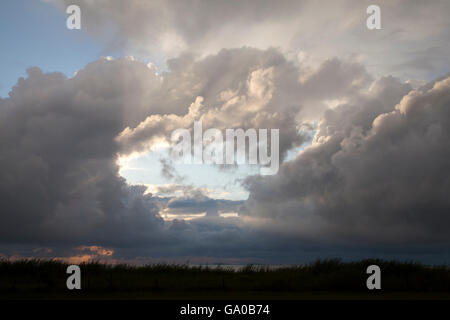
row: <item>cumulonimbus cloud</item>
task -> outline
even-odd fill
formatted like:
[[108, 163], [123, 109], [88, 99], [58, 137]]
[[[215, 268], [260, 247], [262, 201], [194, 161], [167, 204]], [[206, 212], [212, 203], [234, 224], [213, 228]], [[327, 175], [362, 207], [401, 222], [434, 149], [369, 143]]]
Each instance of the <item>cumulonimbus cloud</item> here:
[[450, 204], [447, 192], [450, 186], [450, 146], [448, 142], [450, 138], [450, 78], [444, 78], [420, 89], [414, 90], [392, 78], [383, 78], [377, 82], [367, 96], [325, 112], [311, 147], [305, 150], [292, 161], [286, 163], [281, 167], [278, 175], [271, 177], [251, 177], [245, 182], [251, 194], [246, 204], [246, 213], [250, 215], [263, 216], [296, 225], [300, 233], [306, 228], [315, 236], [328, 235], [337, 241], [350, 241], [422, 244], [432, 242], [448, 243], [448, 231], [450, 227]]
[[[240, 48], [223, 50], [216, 54], [198, 59], [188, 55], [171, 60], [169, 71], [159, 74], [153, 66], [131, 59], [100, 59], [87, 65], [72, 78], [56, 73], [45, 74], [37, 68], [29, 68], [27, 78], [20, 79], [7, 98], [0, 100], [0, 240], [2, 244], [41, 244], [74, 247], [95, 245], [113, 249], [115, 255], [128, 258], [135, 256], [173, 256], [272, 257], [280, 253], [281, 247], [296, 253], [315, 243], [331, 239], [393, 242], [411, 240], [447, 241], [448, 219], [448, 202], [444, 191], [448, 189], [449, 80], [446, 78], [417, 90], [393, 78], [383, 78], [372, 84], [372, 78], [359, 63], [331, 59], [314, 69], [303, 69], [275, 49]], [[216, 127], [280, 127], [281, 147], [284, 153], [304, 141], [298, 129], [301, 124], [314, 118], [320, 118], [314, 142], [295, 159], [286, 162], [275, 177], [251, 177], [245, 182], [251, 196], [242, 210], [239, 203], [227, 203], [201, 196], [186, 195], [171, 199], [161, 199], [146, 193], [144, 186], [129, 186], [119, 174], [117, 155], [145, 150], [154, 137], [169, 137], [172, 128], [190, 125], [194, 117], [203, 117], [205, 124]], [[217, 210], [221, 206], [240, 210], [241, 218], [224, 219], [214, 213], [194, 221], [175, 220], [167, 223], [160, 215], [161, 205], [180, 212]], [[327, 100], [345, 101], [342, 105], [328, 109]]]

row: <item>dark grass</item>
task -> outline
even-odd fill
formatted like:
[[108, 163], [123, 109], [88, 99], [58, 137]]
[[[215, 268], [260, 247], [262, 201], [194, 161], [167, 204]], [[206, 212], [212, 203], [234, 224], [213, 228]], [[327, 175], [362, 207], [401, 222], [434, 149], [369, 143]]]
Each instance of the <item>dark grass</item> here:
[[[249, 265], [237, 270], [224, 266], [214, 267], [168, 264], [159, 264], [139, 266], [125, 265], [114, 265], [92, 262], [80, 264], [82, 283], [82, 289], [69, 291], [66, 286], [67, 277], [66, 270], [69, 264], [53, 260], [22, 260], [16, 261], [0, 260], [0, 299], [43, 298], [79, 298], [154, 299], [270, 299], [389, 298], [450, 298], [450, 266], [429, 266], [414, 262], [402, 262], [378, 260], [365, 260], [357, 262], [343, 262], [337, 258], [330, 260], [319, 260], [310, 264], [277, 268]], [[366, 267], [373, 264], [380, 266], [382, 273], [382, 290], [369, 291], [366, 286]]]

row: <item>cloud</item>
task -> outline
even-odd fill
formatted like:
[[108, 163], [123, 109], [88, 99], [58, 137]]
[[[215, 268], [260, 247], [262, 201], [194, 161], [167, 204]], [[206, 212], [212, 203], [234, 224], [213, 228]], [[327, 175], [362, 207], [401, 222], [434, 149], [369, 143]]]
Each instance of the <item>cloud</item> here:
[[[264, 49], [277, 47], [293, 57], [301, 56], [301, 61], [316, 65], [331, 55], [342, 57], [356, 56], [378, 75], [393, 72], [403, 78], [423, 78], [430, 79], [438, 72], [448, 72], [449, 34], [450, 25], [447, 17], [450, 7], [449, 1], [439, 0], [431, 2], [403, 0], [382, 0], [376, 2], [381, 8], [382, 29], [374, 31], [366, 29], [366, 10], [369, 4], [363, 1], [343, 0], [330, 0], [318, 2], [311, 0], [256, 0], [233, 2], [218, 0], [190, 1], [165, 0], [153, 1], [130, 0], [125, 4], [121, 1], [52, 0], [62, 11], [70, 4], [78, 4], [82, 11], [82, 30], [89, 33], [106, 42], [107, 48], [149, 57], [163, 66], [167, 58], [179, 56], [182, 52], [194, 52], [205, 55], [217, 52], [221, 49], [248, 46]], [[434, 59], [428, 59], [431, 53]]]
[[[114, 258], [131, 258], [132, 253], [141, 256], [188, 256], [202, 253], [202, 249], [196, 249], [199, 242], [204, 251], [202, 255], [210, 254], [208, 247], [218, 248], [224, 237], [244, 232], [239, 221], [218, 216], [218, 212], [235, 210], [237, 203], [230, 201], [212, 199], [194, 190], [181, 196], [164, 199], [147, 194], [145, 186], [129, 186], [119, 174], [118, 157], [124, 146], [115, 139], [128, 127], [136, 125], [148, 115], [155, 116], [166, 106], [154, 104], [164, 100], [170, 108], [173, 91], [164, 89], [166, 85], [177, 86], [161, 79], [152, 67], [131, 58], [113, 60], [104, 58], [89, 64], [70, 79], [59, 73], [44, 73], [36, 67], [28, 69], [26, 78], [20, 78], [7, 99], [0, 99], [0, 179], [0, 204], [2, 211], [0, 218], [0, 240], [5, 254], [26, 256], [43, 254], [48, 251], [32, 251], [37, 248], [51, 248], [53, 257], [93, 257], [93, 253], [78, 252], [74, 248], [99, 246], [113, 249]], [[207, 211], [205, 222], [188, 223], [180, 220], [165, 222], [159, 213], [165, 207], [178, 213]], [[180, 113], [190, 106], [180, 105]], [[195, 99], [197, 95], [186, 94], [191, 99]], [[167, 72], [164, 77], [170, 79], [172, 75]], [[169, 98], [159, 100], [163, 95]], [[223, 254], [218, 250], [215, 256]]]
[[162, 166], [161, 173], [162, 176], [169, 181], [173, 180], [178, 183], [181, 183], [184, 179], [184, 177], [179, 175], [171, 159], [169, 158], [160, 158], [159, 160]]
[[[132, 58], [116, 59], [102, 58], [87, 65], [71, 79], [57, 72], [45, 74], [36, 67], [28, 69], [28, 77], [19, 79], [8, 98], [0, 100], [0, 252], [17, 256], [48, 254], [44, 251], [32, 252], [37, 248], [50, 248], [54, 257], [98, 256], [100, 247], [113, 251], [107, 258], [128, 260], [197, 258], [297, 262], [322, 252], [335, 253], [343, 242], [355, 246], [355, 239], [368, 246], [379, 240], [388, 243], [405, 243], [410, 240], [446, 241], [448, 203], [446, 199], [448, 163], [448, 104], [449, 80], [445, 78], [413, 91], [411, 86], [389, 76], [372, 83], [372, 78], [358, 62], [331, 59], [314, 68], [299, 66], [275, 49], [236, 48], [223, 50], [203, 58], [184, 55], [170, 61], [168, 71], [158, 74], [155, 68]], [[147, 150], [158, 139], [168, 137], [172, 129], [191, 126], [193, 120], [200, 118], [206, 126], [221, 128], [280, 128], [281, 150], [285, 153], [305, 141], [299, 127], [320, 117], [313, 144], [293, 160], [286, 162], [275, 177], [251, 177], [245, 183], [251, 194], [243, 209], [241, 202], [216, 199], [198, 189], [184, 185], [181, 194], [162, 195], [146, 193], [146, 186], [129, 186], [119, 174], [118, 157]], [[204, 217], [187, 221], [179, 218], [184, 214], [207, 212]], [[167, 209], [178, 216], [166, 222], [161, 212]], [[221, 218], [220, 212], [240, 212], [238, 217]], [[325, 101], [344, 101], [330, 108]]]
[[[80, 241], [87, 238], [92, 239], [110, 237], [118, 229], [130, 228], [128, 236], [139, 237], [139, 229], [153, 230], [161, 220], [155, 208], [143, 206], [142, 199], [136, 198], [123, 179], [117, 173], [116, 154], [120, 148], [114, 139], [127, 123], [133, 122], [122, 100], [132, 91], [125, 81], [117, 80], [122, 68], [127, 64], [131, 68], [137, 64], [122, 59], [113, 64], [105, 60], [99, 60], [79, 72], [72, 80], [59, 73], [44, 74], [37, 68], [30, 68], [26, 79], [21, 78], [10, 94], [9, 98], [0, 101], [1, 136], [0, 159], [1, 172], [0, 193], [0, 205], [2, 209], [0, 232], [2, 241]], [[139, 73], [131, 69], [135, 75], [134, 80], [139, 79]], [[121, 226], [124, 216], [128, 222]]]
[[[198, 60], [185, 56], [169, 61], [170, 71], [162, 74], [161, 92], [149, 101], [158, 105], [157, 110], [166, 105], [165, 114], [152, 114], [135, 127], [126, 127], [117, 139], [123, 148], [122, 153], [140, 152], [162, 139], [170, 140], [171, 133], [178, 128], [186, 128], [192, 130], [194, 120], [201, 120], [204, 128], [217, 128], [221, 130], [228, 128], [264, 128], [284, 128], [280, 132], [280, 154], [283, 158], [289, 149], [302, 144], [306, 137], [302, 135], [298, 127], [304, 121], [311, 120], [328, 107], [322, 101], [329, 99], [340, 99], [348, 96], [367, 86], [371, 81], [371, 77], [361, 65], [353, 61], [327, 60], [315, 70], [307, 70], [307, 75], [301, 79], [305, 70], [295, 64], [274, 48], [263, 50], [251, 48], [240, 48], [236, 49], [223, 49], [218, 53]], [[177, 101], [178, 110], [173, 107], [172, 101]]]
[[276, 176], [266, 177], [251, 177], [245, 182], [250, 194], [244, 212], [250, 216], [269, 218], [281, 224], [290, 224], [292, 233], [308, 234], [313, 238], [325, 238], [338, 243], [354, 243], [377, 244], [381, 246], [440, 244], [448, 245], [448, 232], [450, 225], [450, 203], [446, 194], [450, 181], [448, 174], [450, 167], [449, 130], [450, 78], [445, 78], [416, 90], [388, 76], [376, 82], [371, 90], [356, 100], [326, 111], [320, 122], [313, 144], [291, 161], [284, 164]]
[[186, 216], [199, 217], [198, 213], [210, 217], [216, 217], [222, 213], [234, 213], [236, 216], [243, 201], [237, 201], [213, 198], [208, 194], [212, 191], [205, 188], [198, 188], [191, 185], [183, 184], [168, 184], [170, 185], [152, 186], [151, 191], [153, 196], [152, 200], [160, 209], [160, 213], [163, 218], [167, 220], [170, 216], [174, 219], [182, 219]]

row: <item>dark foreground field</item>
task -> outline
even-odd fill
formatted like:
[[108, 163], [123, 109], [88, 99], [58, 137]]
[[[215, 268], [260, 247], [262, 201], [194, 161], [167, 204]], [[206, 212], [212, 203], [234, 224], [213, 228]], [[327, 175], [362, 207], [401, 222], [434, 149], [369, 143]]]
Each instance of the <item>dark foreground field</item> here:
[[[446, 266], [433, 267], [414, 263], [403, 263], [391, 261], [371, 260], [345, 263], [338, 260], [324, 260], [305, 265], [273, 269], [257, 266], [246, 266], [236, 271], [226, 267], [194, 267], [186, 265], [151, 265], [145, 266], [109, 265], [98, 263], [81, 263], [81, 290], [68, 290], [66, 286], [67, 276], [66, 271], [68, 264], [56, 261], [34, 260], [8, 261], [2, 260], [0, 264], [0, 299], [132, 299], [358, 299], [450, 299], [450, 268]], [[366, 286], [367, 275], [366, 268], [373, 263], [381, 267], [381, 283], [382, 289], [369, 291]]]

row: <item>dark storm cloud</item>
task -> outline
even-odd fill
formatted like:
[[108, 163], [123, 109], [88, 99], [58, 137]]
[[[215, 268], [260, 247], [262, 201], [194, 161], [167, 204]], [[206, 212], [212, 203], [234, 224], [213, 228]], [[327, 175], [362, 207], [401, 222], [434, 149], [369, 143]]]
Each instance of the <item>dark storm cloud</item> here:
[[[115, 60], [101, 59], [88, 65], [70, 79], [59, 73], [43, 74], [39, 68], [30, 68], [26, 79], [21, 78], [11, 92], [8, 98], [0, 100], [0, 206], [2, 210], [0, 217], [0, 241], [4, 244], [15, 244], [58, 249], [61, 254], [68, 252], [67, 248], [79, 247], [84, 245], [110, 247], [123, 253], [132, 247], [148, 255], [169, 253], [173, 255], [190, 255], [189, 251], [199, 243], [204, 241], [202, 248], [209, 246], [221, 246], [212, 242], [245, 231], [235, 220], [227, 220], [216, 216], [219, 211], [236, 209], [237, 202], [211, 199], [192, 190], [182, 198], [169, 198], [164, 206], [177, 211], [207, 211], [214, 217], [215, 227], [210, 223], [194, 224], [180, 221], [164, 222], [159, 213], [164, 201], [145, 193], [146, 186], [128, 186], [118, 172], [117, 156], [122, 147], [115, 138], [127, 127], [136, 125], [146, 115], [158, 112], [165, 107], [158, 104], [158, 98], [165, 94], [170, 105], [172, 90], [164, 90], [166, 83], [159, 78], [152, 67], [129, 58]], [[189, 106], [180, 105], [180, 113]], [[196, 100], [196, 94], [191, 94], [189, 99]], [[171, 73], [166, 73], [166, 78], [171, 79]], [[210, 96], [205, 88], [205, 96]], [[241, 235], [246, 239], [251, 235]]]
[[161, 221], [154, 207], [144, 205], [143, 200], [135, 196], [117, 172], [116, 155], [119, 147], [113, 138], [123, 129], [125, 124], [132, 122], [128, 117], [123, 101], [126, 84], [116, 78], [126, 61], [119, 61], [107, 70], [103, 69], [105, 61], [101, 60], [88, 66], [71, 80], [58, 73], [44, 74], [37, 68], [30, 68], [26, 79], [20, 79], [8, 98], [0, 101], [0, 168], [0, 206], [2, 210], [0, 228], [1, 241], [80, 241], [84, 239], [111, 237], [119, 228], [127, 229], [133, 237], [141, 236], [140, 229], [153, 230]]
[[238, 201], [212, 198], [206, 194], [208, 190], [201, 188], [197, 188], [193, 186], [184, 184], [174, 184], [172, 185], [163, 185], [155, 188], [152, 200], [153, 203], [157, 204], [161, 211], [164, 211], [173, 215], [179, 215], [205, 213], [209, 216], [216, 216], [220, 213], [237, 213], [244, 201]]
[[366, 97], [325, 112], [318, 129], [314, 144], [294, 160], [283, 165], [275, 177], [252, 177], [245, 182], [251, 194], [246, 204], [246, 214], [265, 217], [294, 225], [292, 232], [308, 233], [313, 237], [327, 237], [339, 242], [349, 242], [358, 241], [366, 243], [414, 244], [435, 242], [448, 245], [450, 224], [450, 204], [448, 194], [450, 183], [450, 129], [450, 77], [416, 91], [392, 78], [384, 78], [377, 82]]
[[231, 212], [238, 212], [240, 207], [244, 201], [235, 201], [219, 199], [213, 199], [208, 197], [202, 196], [204, 197], [191, 198], [183, 197], [177, 198], [173, 198], [168, 201], [167, 206], [171, 213], [201, 213], [205, 212], [209, 216], [214, 215], [218, 215], [220, 211], [226, 213]]
[[[8, 98], [0, 100], [0, 240], [5, 252], [37, 255], [52, 249], [55, 255], [104, 256], [103, 248], [114, 250], [113, 258], [160, 257], [205, 257], [294, 261], [293, 255], [311, 256], [313, 252], [335, 252], [337, 244], [330, 245], [330, 240], [343, 242], [357, 239], [370, 246], [375, 241], [395, 243], [413, 240], [447, 241], [448, 205], [444, 192], [448, 189], [449, 80], [445, 78], [416, 91], [392, 77], [382, 78], [369, 87], [371, 76], [357, 63], [331, 59], [314, 69], [305, 70], [291, 62], [275, 49], [264, 50], [241, 48], [222, 51], [215, 55], [195, 59], [191, 56], [183, 56], [170, 62], [170, 70], [158, 76], [154, 67], [129, 58], [115, 60], [101, 59], [88, 65], [70, 79], [59, 73], [44, 74], [37, 68], [30, 68], [26, 79], [20, 79]], [[145, 193], [146, 186], [128, 186], [119, 174], [118, 156], [146, 149], [154, 137], [167, 137], [173, 128], [188, 127], [198, 117], [212, 127], [276, 127], [281, 129], [282, 150], [286, 151], [304, 141], [298, 130], [305, 121], [320, 117], [314, 143], [294, 160], [285, 163], [276, 177], [252, 177], [245, 182], [251, 194], [242, 211], [240, 202], [212, 199], [199, 190], [186, 186], [182, 195], [162, 197]], [[177, 219], [170, 222], [162, 220], [160, 210], [173, 210], [175, 214], [209, 212], [204, 218], [188, 221]], [[328, 111], [323, 100], [334, 99], [347, 102]], [[240, 211], [241, 217], [224, 218], [216, 213]]]

